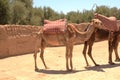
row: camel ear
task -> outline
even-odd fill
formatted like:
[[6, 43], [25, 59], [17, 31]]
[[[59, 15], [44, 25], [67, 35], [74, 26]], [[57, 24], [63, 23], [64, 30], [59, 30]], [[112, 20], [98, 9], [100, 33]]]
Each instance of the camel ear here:
[[98, 13], [95, 13], [94, 16], [94, 18], [97, 18], [98, 17]]

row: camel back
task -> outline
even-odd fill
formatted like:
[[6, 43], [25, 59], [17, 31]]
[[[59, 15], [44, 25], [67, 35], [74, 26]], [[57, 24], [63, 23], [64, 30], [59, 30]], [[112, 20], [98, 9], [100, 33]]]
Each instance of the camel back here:
[[103, 25], [104, 25], [103, 29], [111, 31], [118, 31], [119, 29], [119, 27], [117, 25], [117, 19], [114, 17], [107, 17], [103, 15], [99, 14], [95, 14], [95, 18], [96, 18], [102, 21]]
[[44, 24], [43, 31], [44, 29], [44, 34], [54, 34], [52, 35], [57, 34], [61, 34], [65, 32], [66, 30], [67, 23], [66, 19], [62, 19], [54, 21], [44, 20]]

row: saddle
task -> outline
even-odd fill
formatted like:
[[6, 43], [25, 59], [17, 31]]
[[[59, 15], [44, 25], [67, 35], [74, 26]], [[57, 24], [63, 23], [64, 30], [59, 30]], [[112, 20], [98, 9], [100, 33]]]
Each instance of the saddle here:
[[61, 34], [65, 32], [66, 31], [67, 21], [66, 19], [61, 19], [54, 21], [44, 20], [44, 25], [43, 30], [44, 34]]
[[102, 21], [102, 22], [104, 26], [103, 30], [104, 29], [106, 29], [110, 31], [118, 31], [119, 29], [119, 27], [117, 25], [117, 21], [116, 17], [110, 16], [112, 17], [107, 17], [103, 15], [96, 13], [95, 12], [95, 16], [94, 14], [95, 18], [96, 18]]

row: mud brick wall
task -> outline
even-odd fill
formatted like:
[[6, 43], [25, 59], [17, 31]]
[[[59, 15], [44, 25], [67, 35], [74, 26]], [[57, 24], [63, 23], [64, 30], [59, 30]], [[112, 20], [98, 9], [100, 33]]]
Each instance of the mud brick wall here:
[[30, 53], [34, 51], [35, 40], [35, 36], [34, 38], [33, 33], [35, 33], [39, 31], [40, 29], [40, 27], [27, 25], [0, 25], [0, 58], [2, 58], [10, 56], [23, 54]]

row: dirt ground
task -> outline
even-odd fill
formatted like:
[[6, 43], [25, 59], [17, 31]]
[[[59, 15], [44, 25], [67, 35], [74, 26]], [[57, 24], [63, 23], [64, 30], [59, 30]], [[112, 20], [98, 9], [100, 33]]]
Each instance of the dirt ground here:
[[[45, 53], [45, 59], [46, 63], [49, 68], [48, 70], [44, 69], [44, 67], [42, 63], [38, 53], [38, 60], [37, 58], [38, 66], [40, 69], [40, 71], [39, 72], [35, 72], [34, 69], [34, 63], [33, 54], [29, 54], [17, 56], [1, 59], [0, 60], [0, 80], [119, 80], [120, 76], [120, 62], [116, 62], [116, 65], [109, 65], [108, 62], [108, 46], [107, 41], [101, 41], [103, 42], [98, 42], [94, 44], [93, 49], [93, 56], [95, 60], [100, 66], [95, 67], [94, 65], [88, 56], [87, 55], [90, 65], [92, 66], [86, 67], [86, 64], [84, 58], [82, 54], [83, 45], [78, 45], [74, 46], [73, 57], [73, 63], [74, 71], [70, 72], [68, 72], [66, 71], [65, 62], [65, 47], [52, 47], [46, 48]], [[114, 59], [114, 52], [113, 54], [113, 61]], [[118, 48], [120, 49], [120, 47]], [[120, 50], [118, 51], [120, 52]]]

